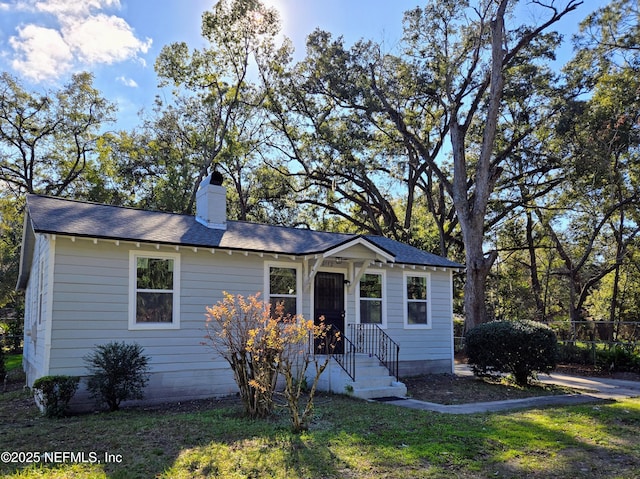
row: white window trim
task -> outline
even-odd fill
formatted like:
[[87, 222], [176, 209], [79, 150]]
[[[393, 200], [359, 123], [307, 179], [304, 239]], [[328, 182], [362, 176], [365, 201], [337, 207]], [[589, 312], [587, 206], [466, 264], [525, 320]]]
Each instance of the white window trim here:
[[[404, 327], [406, 329], [432, 329], [432, 311], [431, 304], [432, 306], [431, 285], [431, 276], [429, 273], [407, 272], [403, 272], [403, 281], [402, 285], [403, 291], [403, 305]], [[425, 277], [426, 281], [427, 297], [426, 301], [427, 309], [427, 324], [408, 324], [408, 308], [407, 285], [407, 277]]]
[[270, 304], [271, 299], [270, 290], [270, 270], [272, 267], [279, 268], [294, 269], [296, 272], [296, 315], [302, 315], [302, 269], [300, 264], [281, 262], [276, 262], [268, 261], [264, 263], [264, 300], [265, 304]]
[[[382, 276], [382, 287], [381, 292], [382, 296], [381, 300], [382, 300], [381, 308], [382, 320], [381, 324], [373, 323], [361, 323], [360, 318], [360, 302], [362, 298], [360, 298], [360, 280], [356, 286], [356, 318], [357, 324], [376, 324], [383, 329], [387, 329], [387, 290], [386, 271], [378, 269], [376, 270], [367, 269], [364, 274], [373, 274]], [[364, 298], [365, 300], [374, 298]]]
[[[172, 253], [130, 250], [129, 255], [129, 330], [173, 330], [180, 329], [180, 299], [181, 295], [180, 282], [180, 253]], [[159, 259], [174, 259], [173, 282], [173, 319], [171, 323], [137, 323], [136, 318], [137, 278], [137, 259], [141, 257]]]

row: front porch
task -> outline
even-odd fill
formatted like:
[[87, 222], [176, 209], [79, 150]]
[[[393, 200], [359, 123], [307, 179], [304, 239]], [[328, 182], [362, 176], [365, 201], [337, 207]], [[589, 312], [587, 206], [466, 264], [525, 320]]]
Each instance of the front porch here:
[[336, 359], [332, 358], [327, 368], [319, 379], [318, 390], [350, 395], [362, 399], [375, 399], [385, 397], [405, 397], [407, 392], [406, 386], [389, 373], [388, 369], [380, 364], [379, 360], [375, 357], [360, 353], [355, 355], [355, 375], [356, 379], [352, 379]]
[[363, 399], [375, 399], [385, 397], [405, 397], [408, 389], [398, 378], [399, 353], [400, 347], [380, 328], [376, 325], [370, 324], [350, 324], [345, 335], [341, 333], [341, 347], [332, 354], [329, 365], [320, 378], [318, 385], [319, 390], [342, 394], [346, 394]]

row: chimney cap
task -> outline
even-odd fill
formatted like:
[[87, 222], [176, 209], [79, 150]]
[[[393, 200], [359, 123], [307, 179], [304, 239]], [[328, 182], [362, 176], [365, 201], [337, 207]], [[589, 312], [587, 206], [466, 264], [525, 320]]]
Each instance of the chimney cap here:
[[211, 173], [210, 178], [210, 183], [211, 185], [220, 186], [222, 185], [224, 178], [222, 174], [216, 170], [215, 170]]

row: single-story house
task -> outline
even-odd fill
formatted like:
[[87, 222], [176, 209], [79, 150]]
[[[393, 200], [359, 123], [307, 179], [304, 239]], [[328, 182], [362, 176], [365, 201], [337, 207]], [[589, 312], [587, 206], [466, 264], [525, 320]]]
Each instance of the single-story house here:
[[321, 382], [323, 388], [367, 397], [403, 394], [398, 376], [453, 371], [452, 276], [462, 265], [381, 236], [333, 233], [226, 220], [226, 190], [216, 173], [202, 180], [197, 193], [197, 212], [195, 216], [127, 208], [38, 195], [27, 195], [18, 289], [25, 291], [24, 366], [28, 386], [44, 375], [87, 375], [83, 358], [96, 346], [113, 340], [139, 343], [150, 358], [151, 374], [145, 398], [155, 401], [183, 400], [233, 394], [237, 391], [229, 365], [204, 345], [205, 308], [221, 300], [223, 293], [250, 295], [258, 292], [269, 302], [283, 301], [287, 310], [307, 318], [323, 316], [347, 338]]

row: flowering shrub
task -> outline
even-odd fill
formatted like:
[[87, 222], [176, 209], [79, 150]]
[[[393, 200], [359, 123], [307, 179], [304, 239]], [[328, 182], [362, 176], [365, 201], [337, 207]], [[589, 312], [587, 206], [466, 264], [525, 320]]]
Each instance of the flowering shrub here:
[[[325, 324], [315, 325], [313, 321], [284, 313], [284, 307], [279, 303], [272, 312], [271, 305], [260, 300], [260, 293], [247, 297], [224, 292], [222, 301], [206, 309], [206, 344], [210, 346], [230, 364], [247, 414], [254, 418], [265, 417], [273, 413], [274, 397], [278, 375], [281, 371], [285, 379], [285, 397], [291, 413], [294, 431], [303, 429], [312, 410], [312, 400], [319, 377], [330, 359], [326, 356], [322, 365], [317, 361], [311, 349], [314, 338], [327, 341]], [[310, 389], [308, 403], [301, 411], [298, 406], [305, 381], [305, 373], [312, 362], [316, 368], [316, 376]]]
[[[283, 393], [287, 402], [294, 433], [307, 429], [309, 420], [313, 411], [313, 400], [319, 379], [329, 362], [331, 354], [335, 348], [336, 343], [340, 340], [339, 333], [329, 334], [329, 329], [324, 322], [324, 317], [320, 317], [320, 325], [315, 325], [313, 321], [301, 319], [296, 323], [287, 323], [285, 336], [288, 340], [288, 346], [283, 352], [280, 364], [280, 368], [285, 379], [285, 388]], [[314, 367], [314, 375], [310, 387], [307, 380], [307, 370], [312, 363]], [[306, 404], [301, 405], [301, 398], [306, 391], [307, 399]], [[312, 352], [311, 345], [315, 345], [316, 353], [323, 356], [322, 360]]]

